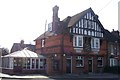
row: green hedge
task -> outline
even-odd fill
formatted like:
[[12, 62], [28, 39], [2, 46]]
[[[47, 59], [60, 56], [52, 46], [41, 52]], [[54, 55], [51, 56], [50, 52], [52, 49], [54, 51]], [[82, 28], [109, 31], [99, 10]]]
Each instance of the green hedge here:
[[116, 66], [110, 67], [111, 66], [108, 66], [104, 67], [104, 72], [109, 73], [111, 73], [120, 74], [120, 66]]

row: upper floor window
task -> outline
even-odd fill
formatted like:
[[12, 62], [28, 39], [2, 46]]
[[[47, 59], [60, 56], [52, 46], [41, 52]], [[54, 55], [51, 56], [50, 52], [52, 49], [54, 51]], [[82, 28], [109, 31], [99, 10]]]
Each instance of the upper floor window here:
[[79, 34], [83, 34], [83, 29], [79, 29]]
[[84, 34], [87, 35], [87, 30], [84, 30]]
[[76, 27], [78, 27], [78, 23], [76, 23]]
[[83, 29], [84, 24], [83, 19], [81, 19], [81, 26]]
[[42, 39], [41, 46], [44, 47], [45, 45], [45, 41], [46, 40]]
[[73, 33], [75, 33], [75, 28], [73, 28]]
[[81, 27], [81, 21], [79, 21], [79, 27]]
[[100, 42], [99, 38], [92, 38], [91, 41], [91, 48], [100, 48]]
[[78, 28], [76, 28], [76, 33], [78, 33]]
[[91, 35], [90, 31], [88, 31], [88, 35]]
[[76, 34], [73, 38], [73, 46], [76, 47], [83, 47], [83, 36], [78, 36]]
[[48, 31], [52, 31], [52, 23], [49, 23], [48, 26]]
[[87, 20], [84, 20], [84, 28], [87, 28]]

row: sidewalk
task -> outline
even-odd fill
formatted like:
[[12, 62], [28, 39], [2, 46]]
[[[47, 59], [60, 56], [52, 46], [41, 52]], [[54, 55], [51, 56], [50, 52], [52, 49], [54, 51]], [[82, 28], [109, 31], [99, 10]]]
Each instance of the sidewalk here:
[[86, 74], [79, 74], [81, 75], [75, 74], [69, 74], [59, 75], [53, 76], [49, 76], [38, 74], [26, 74], [22, 75], [24, 74], [20, 75], [11, 75], [0, 73], [0, 77], [4, 78], [8, 78], [21, 79], [30, 79], [37, 78], [41, 78], [50, 79], [48, 78], [55, 79], [65, 79], [69, 78], [67, 79], [76, 78], [87, 78], [85, 79], [90, 78], [96, 78], [94, 79], [98, 78], [102, 79], [103, 78], [111, 78], [114, 79], [112, 78], [119, 79], [120, 79], [120, 75], [105, 73], [100, 73], [94, 74], [96, 73]]

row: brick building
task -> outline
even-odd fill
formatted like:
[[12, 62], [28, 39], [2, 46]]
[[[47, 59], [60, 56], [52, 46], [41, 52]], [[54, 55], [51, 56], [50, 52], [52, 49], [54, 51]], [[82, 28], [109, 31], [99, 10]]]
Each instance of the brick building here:
[[46, 70], [47, 74], [64, 73], [79, 73], [98, 72], [102, 72], [104, 67], [105, 66], [109, 63], [108, 58], [108, 42], [107, 37], [108, 39], [107, 32], [102, 25], [98, 18], [98, 14], [97, 16], [91, 8], [90, 8], [79, 13], [73, 16], [69, 16], [63, 20], [61, 22], [58, 16], [58, 13], [59, 7], [57, 6], [54, 7], [53, 8], [53, 19], [52, 23], [50, 23], [48, 27], [48, 31], [47, 31], [41, 35], [36, 39], [35, 38], [36, 46], [35, 44], [36, 50], [36, 52], [39, 54], [45, 55], [47, 59], [46, 60], [47, 67]]

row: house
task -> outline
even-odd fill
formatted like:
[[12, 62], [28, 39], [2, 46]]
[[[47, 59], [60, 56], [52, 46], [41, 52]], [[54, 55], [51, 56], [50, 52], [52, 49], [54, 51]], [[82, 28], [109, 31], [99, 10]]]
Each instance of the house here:
[[27, 74], [32, 73], [44, 73], [45, 71], [46, 58], [42, 55], [35, 53], [35, 46], [31, 44], [24, 44], [24, 42], [22, 39], [20, 43], [14, 43], [11, 49], [11, 53], [6, 55], [3, 55], [2, 58], [2, 71], [3, 73], [14, 74], [29, 73]]
[[12, 53], [16, 51], [23, 50], [21, 49], [27, 48], [32, 51], [35, 52], [35, 45], [29, 44], [25, 44], [23, 39], [22, 41], [21, 39], [20, 43], [14, 43], [12, 47], [10, 52]]
[[59, 19], [58, 14], [59, 7], [58, 6], [54, 6], [56, 7], [53, 7], [53, 21], [48, 26], [48, 30], [37, 38], [35, 39], [36, 45], [35, 43], [36, 53], [46, 56], [47, 72], [48, 75], [59, 73], [75, 73], [79, 74], [81, 73], [98, 72], [102, 72], [104, 67], [106, 66], [108, 61], [107, 62], [108, 53], [107, 55], [108, 49], [107, 51], [108, 45], [106, 39], [104, 31], [105, 30], [103, 26], [99, 20], [99, 17], [94, 12], [91, 8], [89, 8], [73, 16], [69, 16], [64, 19], [65, 20], [60, 21], [60, 17]]
[[119, 31], [114, 31], [114, 28], [112, 32], [110, 32], [107, 30], [105, 30], [105, 36], [108, 46], [108, 64], [110, 67], [119, 66], [120, 66], [120, 40]]
[[29, 50], [26, 48], [23, 49], [18, 51], [16, 51], [10, 54], [3, 56], [2, 57], [2, 71], [3, 73], [14, 74], [22, 74], [29, 73], [27, 74], [34, 73], [45, 73], [45, 63], [46, 65], [45, 61], [46, 63], [45, 59], [46, 61], [45, 57], [34, 52]]

